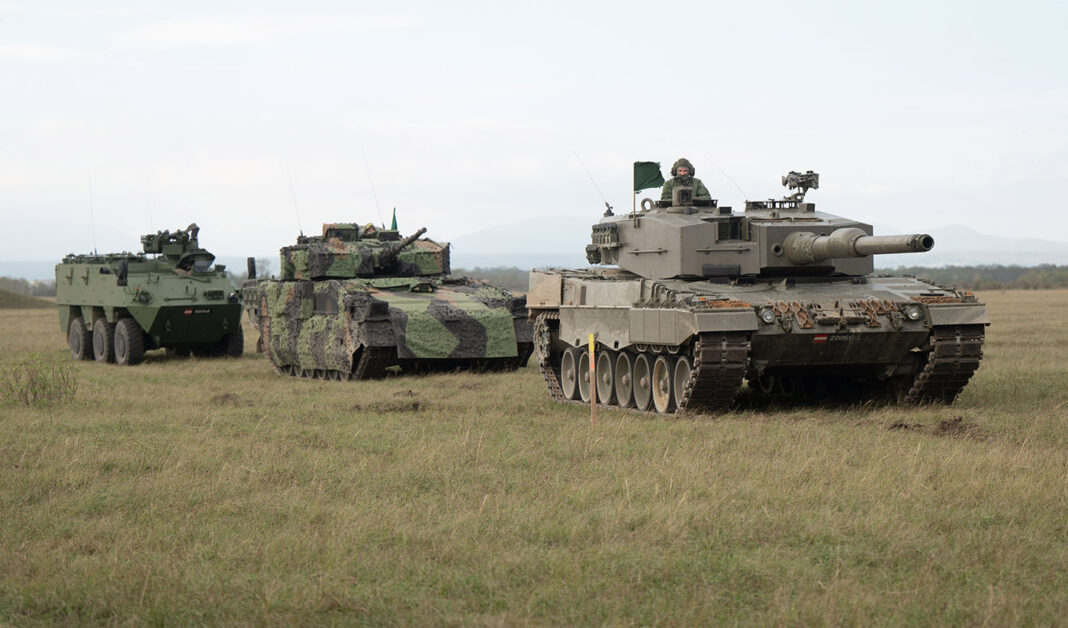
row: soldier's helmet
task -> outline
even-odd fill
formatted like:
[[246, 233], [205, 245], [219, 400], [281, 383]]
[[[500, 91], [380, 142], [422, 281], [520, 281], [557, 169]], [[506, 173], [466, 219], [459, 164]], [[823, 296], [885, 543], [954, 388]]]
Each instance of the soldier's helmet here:
[[673, 165], [671, 169], [671, 173], [672, 177], [677, 176], [677, 169], [680, 167], [685, 167], [689, 169], [688, 176], [692, 176], [695, 174], [695, 170], [693, 166], [689, 160], [685, 158], [679, 158]]

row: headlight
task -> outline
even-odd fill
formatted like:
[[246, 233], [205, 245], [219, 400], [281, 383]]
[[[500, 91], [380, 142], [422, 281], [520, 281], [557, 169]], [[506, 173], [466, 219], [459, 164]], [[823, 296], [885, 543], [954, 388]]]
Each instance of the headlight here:
[[905, 316], [911, 321], [917, 321], [921, 319], [923, 314], [921, 308], [917, 305], [911, 305], [905, 308]]
[[776, 318], [775, 312], [770, 308], [763, 308], [760, 313], [760, 317], [763, 322], [769, 324], [775, 322]]
[[235, 292], [230, 292], [227, 298], [227, 299], [230, 303], [234, 303], [234, 304], [238, 303], [239, 299], [239, 295]]

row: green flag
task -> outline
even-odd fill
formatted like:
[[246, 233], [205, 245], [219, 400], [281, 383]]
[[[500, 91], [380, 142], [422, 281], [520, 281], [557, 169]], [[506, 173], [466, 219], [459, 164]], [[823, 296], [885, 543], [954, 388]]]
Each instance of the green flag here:
[[644, 189], [662, 186], [665, 181], [661, 174], [659, 162], [634, 162], [634, 191], [637, 192]]
[[397, 230], [396, 210], [395, 206], [393, 209], [393, 213], [391, 229], [395, 231]]

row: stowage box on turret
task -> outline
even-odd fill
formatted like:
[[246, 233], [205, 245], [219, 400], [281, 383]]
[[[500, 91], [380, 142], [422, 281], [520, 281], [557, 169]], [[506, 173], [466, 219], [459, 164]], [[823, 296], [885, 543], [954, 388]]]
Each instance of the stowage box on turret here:
[[[458, 368], [515, 369], [525, 364], [532, 350], [532, 328], [527, 316], [525, 299], [481, 281], [449, 276], [449, 245], [422, 237], [425, 227], [403, 239], [395, 229], [381, 229], [349, 223], [324, 224], [322, 236], [299, 237], [296, 245], [281, 248], [281, 276], [278, 280], [250, 279], [243, 291], [250, 320], [260, 330], [259, 348], [267, 353], [276, 370], [286, 375], [327, 379], [368, 379], [382, 376], [387, 368], [398, 365], [405, 372]], [[250, 277], [255, 275], [250, 259]]]
[[94, 357], [97, 361], [133, 365], [142, 361], [146, 350], [165, 348], [171, 353], [185, 355], [191, 352], [201, 356], [226, 355], [236, 357], [242, 355], [244, 342], [240, 319], [241, 309], [240, 298], [223, 265], [212, 265], [215, 256], [198, 246], [198, 225], [192, 224], [184, 230], [159, 232], [141, 236], [143, 252], [96, 255], [68, 255], [55, 268], [60, 328], [67, 333], [72, 357], [84, 360]]
[[871, 277], [874, 254], [929, 251], [935, 243], [929, 235], [872, 236], [872, 226], [818, 211], [803, 198], [807, 189], [818, 187], [818, 175], [810, 171], [783, 176], [783, 184], [801, 191], [781, 200], [748, 202], [741, 216], [713, 201], [695, 201], [687, 188], [673, 189], [673, 201], [642, 201], [642, 211], [626, 215], [606, 215], [593, 229], [587, 256], [590, 262], [619, 268], [531, 271], [528, 306], [535, 321], [536, 354], [549, 391], [557, 400], [591, 399], [586, 338], [596, 333], [596, 391], [598, 401], [666, 413], [682, 410], [717, 411], [729, 408], [748, 381], [748, 394], [759, 399], [843, 396], [860, 401], [884, 395], [903, 403], [953, 402], [979, 365], [988, 314], [972, 294], [911, 278]]

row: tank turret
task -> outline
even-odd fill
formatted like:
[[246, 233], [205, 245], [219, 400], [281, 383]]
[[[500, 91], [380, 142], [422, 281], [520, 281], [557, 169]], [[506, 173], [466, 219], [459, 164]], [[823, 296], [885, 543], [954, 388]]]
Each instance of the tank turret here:
[[149, 254], [161, 255], [177, 268], [186, 271], [207, 272], [215, 258], [213, 254], [199, 247], [198, 240], [199, 227], [194, 222], [185, 229], [173, 232], [167, 231], [161, 231], [154, 234], [147, 234], [140, 237], [144, 253]]
[[439, 276], [450, 273], [449, 244], [420, 237], [426, 232], [426, 227], [404, 238], [394, 229], [378, 229], [369, 224], [362, 227], [353, 223], [329, 223], [323, 225], [323, 236], [300, 236], [296, 245], [281, 248], [282, 279], [306, 279], [349, 278], [383, 276]]
[[374, 263], [376, 270], [383, 271], [387, 271], [394, 265], [400, 252], [406, 247], [412, 244], [420, 238], [427, 230], [424, 226], [411, 235], [398, 242], [388, 245], [379, 251], [375, 258]]
[[873, 256], [878, 254], [922, 252], [930, 250], [935, 242], [928, 234], [873, 236], [872, 225], [817, 211], [814, 203], [804, 201], [806, 190], [818, 188], [819, 174], [809, 171], [805, 173], [792, 172], [782, 178], [783, 186], [801, 190], [782, 199], [748, 202], [742, 215], [735, 215], [729, 207], [720, 207], [716, 201], [694, 199], [687, 188], [674, 188], [672, 201], [643, 201], [640, 214], [605, 216], [593, 229], [586, 256], [591, 263], [613, 265], [650, 279], [804, 275], [867, 275], [874, 270]]

